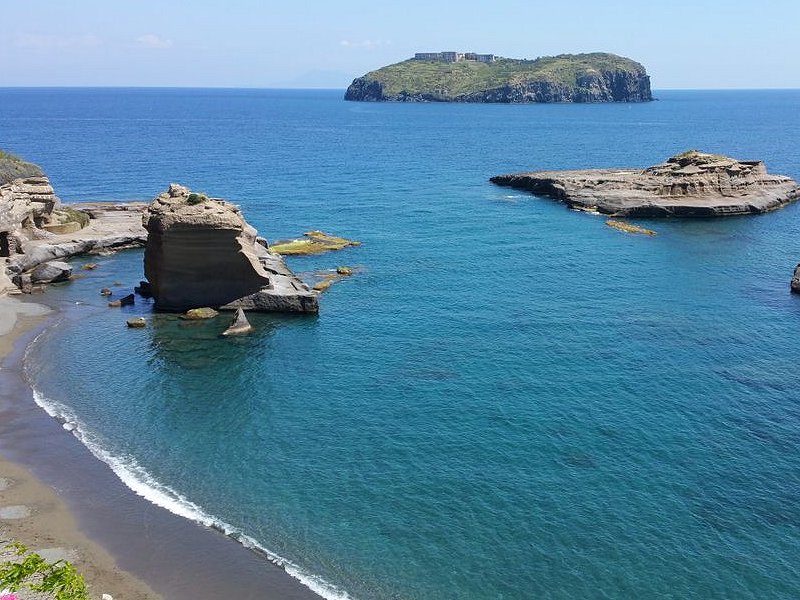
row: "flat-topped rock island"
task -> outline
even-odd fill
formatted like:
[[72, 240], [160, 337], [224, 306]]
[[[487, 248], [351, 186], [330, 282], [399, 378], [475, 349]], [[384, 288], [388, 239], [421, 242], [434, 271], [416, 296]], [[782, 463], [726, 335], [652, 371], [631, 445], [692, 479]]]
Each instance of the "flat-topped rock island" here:
[[664, 163], [643, 169], [602, 169], [528, 172], [491, 177], [492, 183], [526, 191], [563, 202], [571, 208], [594, 211], [615, 216], [638, 217], [709, 217], [759, 214], [780, 208], [800, 197], [800, 187], [796, 181], [787, 176], [768, 173], [763, 161], [737, 160], [729, 157], [690, 150], [667, 159]]

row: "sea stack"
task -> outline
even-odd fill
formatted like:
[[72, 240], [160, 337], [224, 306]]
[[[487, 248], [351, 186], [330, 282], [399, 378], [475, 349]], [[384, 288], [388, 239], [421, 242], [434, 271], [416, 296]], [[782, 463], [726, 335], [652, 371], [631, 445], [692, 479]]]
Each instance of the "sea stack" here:
[[495, 184], [528, 191], [535, 195], [555, 199], [574, 209], [589, 210], [616, 216], [635, 217], [706, 217], [733, 216], [763, 213], [780, 208], [800, 197], [800, 187], [791, 177], [768, 173], [763, 162], [756, 160], [739, 160], [724, 156], [691, 150], [671, 157], [666, 162], [644, 169], [614, 168], [568, 171], [542, 171], [495, 176], [490, 179]]
[[192, 192], [184, 186], [171, 184], [168, 190], [154, 199], [143, 219], [148, 235], [144, 258], [144, 272], [159, 310], [183, 312], [193, 308], [210, 307], [232, 310], [239, 308], [267, 312], [318, 313], [317, 296], [287, 268], [282, 258], [270, 252], [254, 228], [245, 221], [238, 207], [223, 200]]

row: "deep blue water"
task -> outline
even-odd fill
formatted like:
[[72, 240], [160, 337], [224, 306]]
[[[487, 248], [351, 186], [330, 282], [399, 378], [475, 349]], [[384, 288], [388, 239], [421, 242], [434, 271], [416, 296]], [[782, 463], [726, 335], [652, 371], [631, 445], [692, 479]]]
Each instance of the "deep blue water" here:
[[[47, 292], [63, 309], [60, 320], [31, 349], [26, 364], [40, 399], [79, 423], [88, 443], [136, 486], [146, 480], [150, 497], [190, 514], [212, 516], [324, 584], [327, 594], [363, 599], [482, 598], [798, 598], [800, 590], [800, 298], [790, 296], [787, 283], [800, 256], [800, 205], [759, 217], [696, 221], [639, 221], [659, 233], [653, 238], [630, 236], [608, 228], [602, 219], [487, 183], [490, 175], [517, 170], [650, 165], [687, 148], [766, 160], [769, 170], [800, 178], [800, 91], [658, 92], [660, 101], [646, 104], [532, 106], [345, 103], [338, 92], [213, 90], [0, 90], [0, 146], [41, 164], [64, 200], [150, 199], [174, 180], [241, 204], [249, 221], [271, 240], [316, 228], [364, 241], [363, 247], [290, 262], [298, 272], [349, 264], [364, 270], [324, 294], [319, 318], [254, 317], [257, 333], [237, 340], [217, 337], [228, 319], [190, 326], [140, 303], [124, 312], [108, 309], [97, 290], [119, 280], [128, 289], [142, 277], [141, 252], [119, 253], [74, 283]], [[152, 323], [146, 330], [126, 330], [124, 318], [143, 313]]]

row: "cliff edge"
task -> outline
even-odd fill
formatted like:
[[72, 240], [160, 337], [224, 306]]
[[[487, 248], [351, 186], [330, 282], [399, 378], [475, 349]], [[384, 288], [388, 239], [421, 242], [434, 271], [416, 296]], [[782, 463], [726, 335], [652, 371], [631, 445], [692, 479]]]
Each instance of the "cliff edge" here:
[[563, 202], [571, 208], [597, 211], [608, 215], [635, 217], [706, 217], [729, 216], [764, 213], [784, 206], [800, 197], [800, 186], [790, 177], [768, 173], [763, 161], [737, 160], [729, 157], [690, 150], [672, 157], [662, 164], [643, 169], [601, 169], [566, 171], [544, 171], [501, 175], [490, 178], [493, 183], [527, 191]]
[[414, 58], [378, 69], [354, 80], [345, 92], [345, 100], [358, 101], [446, 102], [499, 103], [554, 103], [643, 102], [652, 100], [649, 77], [641, 64], [630, 59], [607, 53], [567, 54], [530, 60], [499, 58], [484, 62], [476, 60], [428, 60]]

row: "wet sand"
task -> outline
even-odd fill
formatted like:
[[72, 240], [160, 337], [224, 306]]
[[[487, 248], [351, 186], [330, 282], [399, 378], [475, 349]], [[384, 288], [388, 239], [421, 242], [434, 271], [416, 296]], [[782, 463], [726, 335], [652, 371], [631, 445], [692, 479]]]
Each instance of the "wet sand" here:
[[0, 355], [3, 361], [0, 371], [0, 477], [10, 481], [0, 489], [0, 506], [26, 506], [31, 514], [22, 518], [0, 519], [0, 539], [17, 539], [33, 549], [57, 549], [56, 556], [63, 552], [85, 576], [94, 599], [109, 593], [114, 599], [171, 600], [199, 600], [232, 597], [242, 600], [314, 600], [320, 598], [276, 565], [219, 532], [177, 516], [136, 495], [68, 431], [36, 405], [21, 368], [25, 348], [46, 325], [46, 317], [25, 311], [9, 328], [9, 311], [20, 312], [15, 298], [0, 298]]

